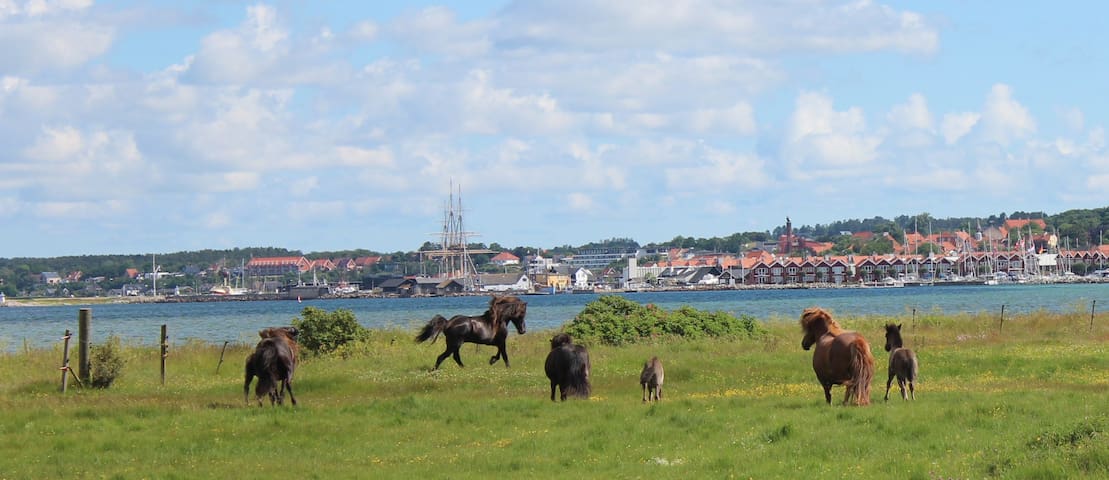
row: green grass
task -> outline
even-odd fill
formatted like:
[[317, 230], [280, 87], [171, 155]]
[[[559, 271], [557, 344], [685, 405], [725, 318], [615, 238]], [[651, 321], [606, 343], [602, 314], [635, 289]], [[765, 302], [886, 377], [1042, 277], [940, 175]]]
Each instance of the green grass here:
[[[1105, 478], [1109, 471], [1109, 317], [1099, 315], [1091, 332], [1088, 315], [1038, 313], [1009, 319], [999, 332], [996, 316], [919, 316], [914, 327], [908, 318], [838, 318], [845, 328], [861, 331], [870, 339], [878, 366], [869, 407], [826, 406], [796, 323], [769, 324], [770, 336], [761, 340], [674, 340], [620, 347], [591, 346], [594, 398], [552, 404], [542, 367], [551, 331], [510, 336], [508, 348], [513, 368], [486, 363], [494, 348], [468, 345], [462, 349], [465, 370], [447, 360], [439, 372], [428, 371], [444, 344], [413, 344], [414, 332], [374, 331], [371, 339], [341, 357], [303, 359], [295, 383], [300, 406], [279, 408], [243, 406], [242, 369], [248, 346], [231, 346], [217, 375], [220, 347], [196, 343], [171, 349], [167, 386], [160, 384], [156, 349], [126, 346], [123, 375], [110, 390], [75, 389], [59, 394], [61, 349], [0, 355], [0, 478], [478, 478], [498, 476], [513, 478], [796, 478], [800, 477], [1015, 478]], [[894, 385], [889, 403], [883, 402], [886, 360], [881, 325], [887, 321], [903, 322], [907, 345], [917, 350], [922, 372], [915, 403], [900, 401]], [[637, 379], [642, 363], [653, 354], [664, 360], [667, 375], [662, 404], [643, 405]]]

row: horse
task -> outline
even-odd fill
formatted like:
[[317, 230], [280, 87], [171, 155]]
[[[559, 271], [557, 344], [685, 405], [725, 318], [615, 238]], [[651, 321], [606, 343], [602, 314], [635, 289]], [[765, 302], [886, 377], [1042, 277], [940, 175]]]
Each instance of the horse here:
[[915, 384], [918, 374], [918, 363], [916, 354], [910, 349], [904, 348], [900, 330], [902, 329], [902, 324], [895, 325], [891, 323], [884, 326], [886, 339], [885, 350], [890, 352], [887, 386], [885, 396], [887, 402], [892, 381], [896, 377], [903, 401], [910, 399], [906, 395], [906, 382], [909, 388], [909, 395], [915, 401]]
[[510, 366], [505, 346], [508, 331], [507, 324], [511, 321], [519, 334], [526, 334], [525, 320], [527, 303], [514, 296], [498, 296], [491, 299], [487, 310], [481, 316], [471, 316], [457, 315], [448, 320], [440, 315], [436, 315], [423, 327], [414, 340], [418, 343], [431, 339], [432, 344], [442, 332], [446, 338], [446, 350], [437, 358], [434, 369], [438, 369], [440, 365], [448, 356], [452, 356], [459, 367], [465, 367], [458, 352], [465, 342], [487, 345], [495, 345], [498, 349], [497, 354], [490, 358], [489, 365], [495, 364], [502, 357], [506, 368]]
[[662, 362], [655, 356], [645, 363], [640, 376], [640, 383], [643, 390], [643, 396], [642, 401], [645, 403], [649, 401], [660, 401], [662, 394], [662, 387], [664, 379], [664, 371]]
[[283, 404], [285, 390], [288, 391], [292, 404], [297, 404], [292, 385], [292, 379], [296, 366], [296, 358], [293, 347], [295, 341], [283, 334], [278, 334], [271, 336], [264, 336], [255, 349], [247, 358], [245, 368], [245, 378], [243, 390], [245, 403], [249, 403], [249, 387], [254, 377], [259, 378], [255, 388], [256, 400], [261, 407], [263, 394], [269, 396], [271, 404]]
[[843, 330], [827, 311], [817, 307], [811, 307], [803, 311], [799, 322], [805, 334], [800, 345], [805, 351], [816, 345], [813, 356], [813, 368], [824, 391], [826, 402], [831, 405], [831, 387], [840, 383], [846, 387], [843, 405], [847, 405], [849, 400], [853, 400], [856, 405], [868, 405], [870, 401], [870, 385], [874, 372], [874, 360], [869, 345], [862, 335], [852, 331]]
[[545, 372], [550, 381], [551, 392], [550, 397], [551, 401], [555, 401], [555, 391], [557, 386], [560, 392], [560, 398], [563, 402], [570, 396], [588, 399], [591, 393], [590, 376], [591, 365], [587, 351], [584, 346], [573, 344], [571, 336], [565, 333], [558, 333], [550, 340], [551, 350], [545, 361]]

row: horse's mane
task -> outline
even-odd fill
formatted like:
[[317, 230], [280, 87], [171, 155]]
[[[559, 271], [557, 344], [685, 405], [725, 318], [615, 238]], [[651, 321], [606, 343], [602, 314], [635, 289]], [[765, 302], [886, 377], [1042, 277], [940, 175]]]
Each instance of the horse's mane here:
[[823, 326], [827, 332], [833, 335], [837, 335], [843, 332], [842, 328], [832, 317], [830, 313], [823, 309], [818, 307], [809, 307], [803, 311], [800, 320], [801, 327], [806, 332], [814, 332], [814, 329]]
[[492, 324], [496, 326], [504, 326], [513, 319], [518, 319], [523, 317], [526, 313], [526, 303], [514, 296], [495, 296], [490, 301], [489, 308], [486, 312], [485, 316], [490, 319]]

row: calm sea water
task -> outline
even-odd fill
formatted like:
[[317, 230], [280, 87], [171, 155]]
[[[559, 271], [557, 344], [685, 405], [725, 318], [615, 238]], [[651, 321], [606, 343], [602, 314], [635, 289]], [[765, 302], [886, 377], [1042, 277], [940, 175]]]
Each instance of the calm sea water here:
[[[917, 312], [966, 313], [1000, 311], [1002, 305], [1013, 314], [1042, 310], [1089, 312], [1094, 300], [1098, 310], [1109, 309], [1109, 284], [1085, 284], [913, 287], [877, 289], [742, 290], [683, 292], [633, 293], [622, 294], [638, 303], [652, 303], [669, 310], [688, 305], [704, 310], [750, 315], [767, 322], [795, 321], [803, 309], [810, 306], [822, 306], [842, 318], [857, 315], [907, 315], [915, 308]], [[400, 328], [414, 331], [435, 315], [481, 314], [488, 305], [488, 296], [460, 297], [314, 300], [301, 303], [294, 301], [274, 301], [91, 305], [93, 342], [99, 342], [111, 335], [118, 335], [128, 342], [157, 345], [161, 324], [167, 324], [171, 342], [177, 344], [193, 339], [214, 343], [255, 341], [257, 332], [261, 327], [287, 324], [308, 305], [328, 310], [347, 309], [353, 312], [360, 323], [369, 328]], [[76, 331], [79, 306], [0, 308], [0, 351], [16, 351], [26, 345], [39, 349], [57, 344], [66, 329]], [[589, 302], [598, 298], [596, 294], [525, 295], [528, 304], [527, 325], [530, 332], [555, 329], [570, 321]]]

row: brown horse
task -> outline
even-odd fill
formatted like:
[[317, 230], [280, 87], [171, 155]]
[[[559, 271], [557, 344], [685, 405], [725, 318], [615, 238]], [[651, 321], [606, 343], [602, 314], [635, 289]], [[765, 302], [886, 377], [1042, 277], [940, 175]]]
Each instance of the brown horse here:
[[852, 331], [845, 331], [834, 321], [829, 313], [817, 307], [810, 307], [802, 312], [800, 323], [805, 335], [801, 344], [803, 349], [808, 350], [816, 344], [813, 356], [813, 368], [824, 390], [826, 402], [831, 405], [831, 387], [840, 383], [846, 387], [844, 405], [853, 400], [856, 405], [868, 405], [870, 401], [870, 385], [874, 372], [874, 360], [869, 345], [861, 335]]
[[465, 342], [498, 346], [497, 354], [490, 358], [489, 365], [495, 364], [498, 359], [503, 358], [506, 368], [510, 365], [505, 346], [508, 333], [507, 323], [511, 322], [520, 335], [526, 332], [525, 318], [527, 303], [514, 296], [499, 296], [491, 299], [489, 309], [480, 316], [471, 316], [457, 315], [448, 320], [438, 314], [425, 325], [415, 339], [417, 343], [431, 339], [433, 343], [442, 332], [446, 338], [446, 350], [437, 358], [434, 369], [438, 369], [440, 365], [448, 356], [452, 356], [458, 365], [464, 367], [459, 354], [460, 349]]
[[893, 380], [896, 376], [902, 399], [907, 401], [906, 390], [906, 383], [908, 384], [909, 394], [915, 401], [915, 384], [918, 374], [918, 363], [916, 354], [912, 350], [903, 347], [904, 343], [900, 332], [902, 325], [895, 325], [891, 323], [885, 326], [886, 334], [885, 350], [890, 352], [887, 386], [884, 400], [888, 401], [889, 391]]
[[656, 402], [661, 400], [662, 392], [662, 386], [664, 382], [664, 371], [662, 362], [655, 356], [646, 362], [641, 373], [640, 379], [640, 383], [643, 390], [642, 402], [654, 401]]
[[588, 399], [591, 393], [590, 377], [591, 365], [587, 350], [584, 346], [573, 344], [572, 337], [565, 333], [558, 333], [550, 340], [551, 350], [545, 361], [545, 372], [550, 381], [551, 392], [550, 397], [551, 401], [555, 400], [556, 386], [560, 393], [560, 400], [565, 401], [569, 396]]

